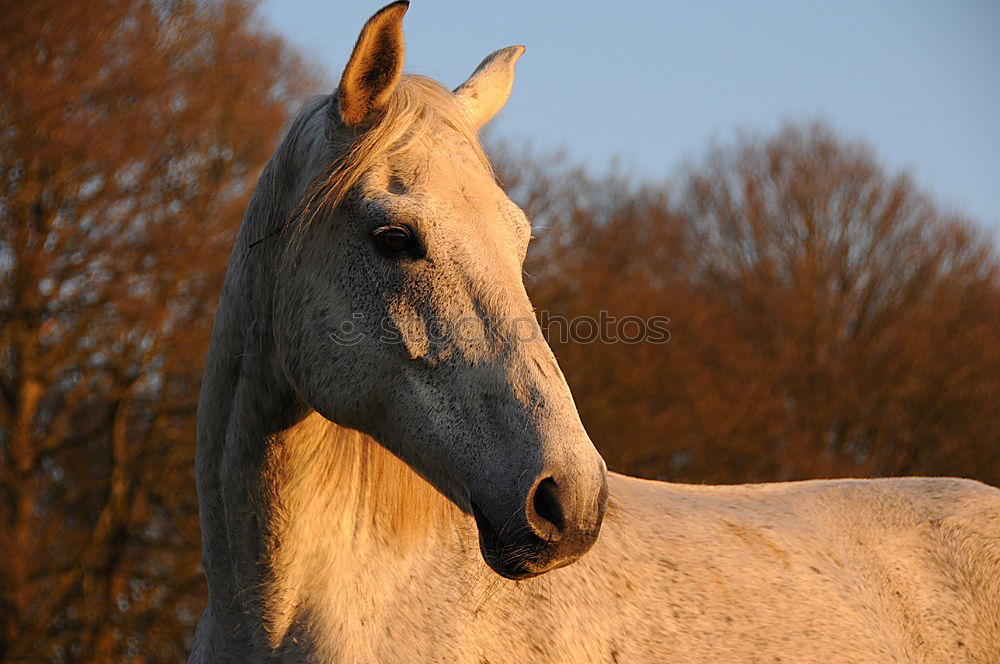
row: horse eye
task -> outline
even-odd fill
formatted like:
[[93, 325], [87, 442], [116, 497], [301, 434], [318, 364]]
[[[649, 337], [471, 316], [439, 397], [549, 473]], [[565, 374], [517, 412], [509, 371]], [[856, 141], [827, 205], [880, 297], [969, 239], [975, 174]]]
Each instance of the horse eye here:
[[373, 233], [373, 239], [378, 250], [386, 256], [395, 256], [414, 249], [415, 243], [412, 231], [408, 228], [404, 226], [386, 226], [376, 229]]

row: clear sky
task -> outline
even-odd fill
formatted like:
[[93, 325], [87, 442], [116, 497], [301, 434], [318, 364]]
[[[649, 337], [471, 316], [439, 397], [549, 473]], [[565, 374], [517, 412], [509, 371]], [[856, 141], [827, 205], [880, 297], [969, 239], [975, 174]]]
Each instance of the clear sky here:
[[[542, 150], [565, 148], [571, 157], [600, 172], [617, 157], [621, 165], [638, 176], [655, 179], [667, 176], [686, 160], [700, 156], [711, 141], [732, 139], [736, 130], [771, 130], [783, 120], [824, 120], [845, 137], [869, 142], [888, 169], [906, 169], [942, 204], [1000, 230], [1000, 0], [841, 0], [837, 2], [794, 0], [576, 0], [414, 0], [404, 21], [407, 43], [406, 70], [433, 77], [452, 87], [463, 81], [486, 53], [514, 43], [526, 44], [512, 98], [491, 130], [504, 137], [527, 140]], [[363, 22], [384, 3], [349, 0], [265, 0], [260, 11], [265, 20], [337, 80]]]

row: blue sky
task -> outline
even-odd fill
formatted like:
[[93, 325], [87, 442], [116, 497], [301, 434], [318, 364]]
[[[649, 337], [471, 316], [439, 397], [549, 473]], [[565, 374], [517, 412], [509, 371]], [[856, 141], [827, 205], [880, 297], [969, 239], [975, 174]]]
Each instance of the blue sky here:
[[[777, 0], [600, 1], [510, 0], [495, 1], [413, 0], [404, 23], [407, 41], [407, 71], [431, 76], [452, 87], [463, 81], [487, 52], [515, 43], [526, 44], [512, 98], [491, 130], [500, 136], [529, 141], [539, 150], [565, 149], [571, 157], [600, 172], [614, 159], [635, 175], [652, 180], [668, 176], [687, 160], [699, 158], [711, 141], [731, 140], [737, 130], [768, 131], [786, 120], [824, 120], [847, 138], [867, 140], [888, 169], [906, 169], [941, 203], [997, 230], [1000, 226], [1000, 3], [996, 0], [843, 0], [836, 2]], [[381, 3], [327, 0], [265, 0], [260, 14], [273, 27], [337, 80], [361, 26]]]

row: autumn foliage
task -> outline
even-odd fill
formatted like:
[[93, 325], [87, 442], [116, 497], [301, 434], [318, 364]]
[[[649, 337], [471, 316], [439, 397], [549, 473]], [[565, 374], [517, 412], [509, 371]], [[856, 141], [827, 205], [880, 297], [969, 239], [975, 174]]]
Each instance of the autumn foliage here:
[[[226, 259], [250, 191], [295, 100], [318, 90], [308, 71], [283, 43], [261, 31], [249, 7], [237, 0], [156, 2], [113, 0], [74, 2], [0, 2], [0, 489], [0, 661], [184, 661], [203, 598], [193, 467], [196, 410], [201, 367]], [[589, 432], [613, 468], [649, 477], [698, 482], [739, 482], [839, 476], [958, 475], [1000, 484], [1000, 266], [993, 243], [977, 226], [935, 206], [906, 176], [887, 173], [864, 145], [843, 141], [823, 126], [788, 126], [770, 136], [743, 138], [716, 148], [665, 185], [639, 185], [615, 174], [598, 179], [560, 160], [516, 150], [494, 150], [503, 181], [533, 219], [536, 237], [526, 265], [526, 281], [537, 308], [552, 317], [670, 317], [667, 343], [552, 342]]]
[[202, 361], [229, 247], [257, 174], [273, 147], [288, 112], [288, 100], [303, 94], [304, 70], [282, 43], [254, 29], [249, 9], [238, 2], [147, 2], [104, 0], [97, 2], [3, 2], [0, 15], [0, 405], [0, 659], [26, 661], [182, 660], [202, 602], [196, 501], [192, 481], [194, 418]]
[[846, 476], [956, 475], [1000, 484], [1000, 355], [1000, 266], [991, 239], [977, 226], [937, 208], [905, 175], [887, 175], [865, 146], [840, 140], [824, 126], [788, 126], [767, 138], [745, 138], [710, 152], [703, 162], [687, 168], [670, 187], [636, 187], [613, 175], [598, 181], [558, 164], [544, 164], [525, 175], [525, 155], [501, 153], [513, 194], [534, 215], [537, 238], [526, 268], [532, 301], [549, 316], [670, 316], [669, 343], [563, 344], [551, 339], [589, 432], [613, 467], [646, 477], [699, 482], [738, 482]]

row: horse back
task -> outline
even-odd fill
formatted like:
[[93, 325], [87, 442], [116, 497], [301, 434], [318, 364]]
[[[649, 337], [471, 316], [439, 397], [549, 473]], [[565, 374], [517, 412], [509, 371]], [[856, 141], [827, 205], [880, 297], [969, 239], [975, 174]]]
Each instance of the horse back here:
[[712, 661], [722, 657], [737, 661], [751, 652], [768, 657], [797, 653], [798, 661], [943, 661], [1000, 662], [1000, 490], [977, 482], [950, 478], [909, 478], [866, 480], [831, 480], [731, 486], [705, 486], [656, 483], [614, 476], [603, 552], [632, 550], [628, 563], [644, 582], [641, 601], [666, 619], [651, 627], [666, 651], [685, 653], [678, 661]]

